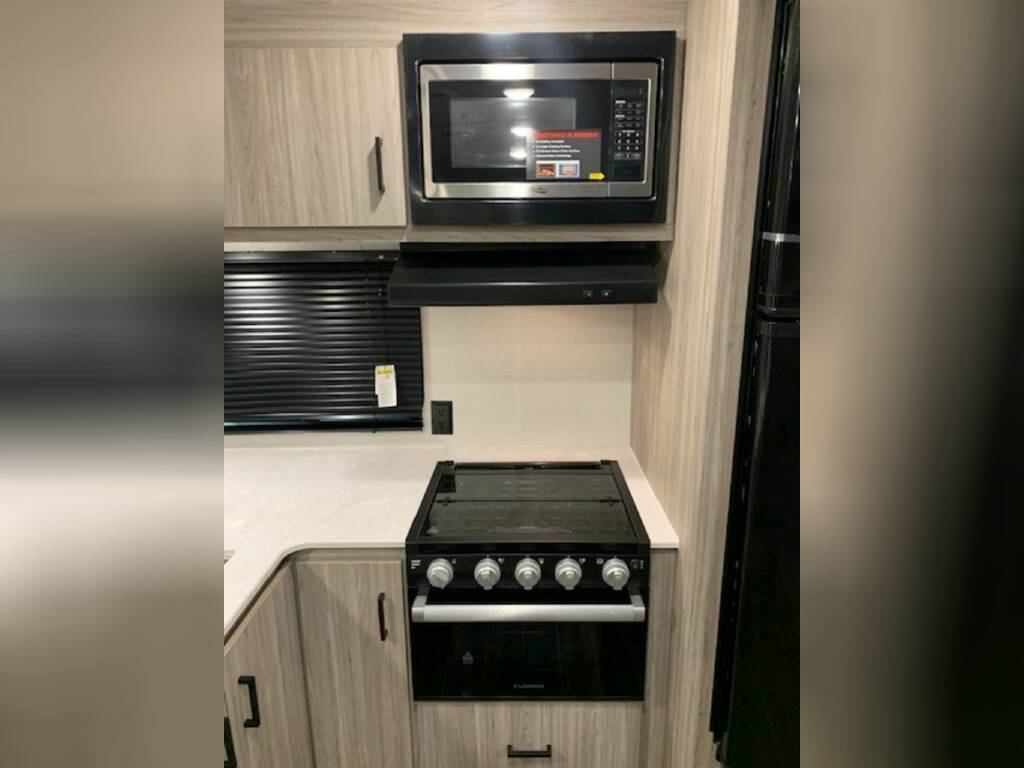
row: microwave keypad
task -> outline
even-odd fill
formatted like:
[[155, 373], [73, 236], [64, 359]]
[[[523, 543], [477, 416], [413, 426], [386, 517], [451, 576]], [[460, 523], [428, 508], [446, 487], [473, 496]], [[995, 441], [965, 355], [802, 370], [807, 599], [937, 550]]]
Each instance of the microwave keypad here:
[[646, 146], [649, 88], [649, 80], [614, 80], [611, 86], [611, 169], [610, 178], [615, 181], [640, 181], [644, 180], [646, 153], [651, 150]]
[[625, 161], [642, 161], [643, 157], [646, 129], [646, 100], [628, 99], [614, 99], [613, 135], [614, 147], [613, 160], [618, 162]]

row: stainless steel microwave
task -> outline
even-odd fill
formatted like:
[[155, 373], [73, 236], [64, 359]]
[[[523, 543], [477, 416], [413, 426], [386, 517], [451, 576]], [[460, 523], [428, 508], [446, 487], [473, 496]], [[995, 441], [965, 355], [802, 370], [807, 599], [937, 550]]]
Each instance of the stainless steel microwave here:
[[675, 35], [671, 32], [626, 33], [471, 35], [405, 35], [403, 43], [410, 170], [409, 186], [412, 221], [418, 224], [502, 224], [647, 223], [665, 220], [665, 208]]

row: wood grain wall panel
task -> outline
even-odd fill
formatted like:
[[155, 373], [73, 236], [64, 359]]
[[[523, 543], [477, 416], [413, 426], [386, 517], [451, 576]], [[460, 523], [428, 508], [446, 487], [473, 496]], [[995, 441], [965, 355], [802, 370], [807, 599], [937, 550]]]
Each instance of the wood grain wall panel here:
[[676, 552], [672, 550], [656, 550], [651, 552], [650, 591], [650, 602], [648, 614], [648, 637], [643, 730], [641, 737], [641, 765], [645, 768], [659, 768], [668, 765], [668, 736], [673, 724], [670, 718], [671, 675], [672, 652], [677, 614], [675, 593], [677, 558]]
[[225, 38], [227, 45], [380, 45], [397, 43], [403, 33], [508, 32], [680, 30], [685, 18], [685, 3], [681, 0], [645, 0], [631, 4], [620, 0], [484, 0], [476, 3], [463, 0], [365, 0], [354, 2], [339, 0], [335, 2], [288, 0], [225, 0]]
[[640, 463], [676, 529], [681, 541], [676, 588], [677, 621], [672, 649], [670, 715], [666, 768], [705, 766], [712, 749], [708, 724], [731, 463], [764, 107], [768, 71], [773, 3], [768, 0], [690, 0], [687, 5], [687, 36], [676, 233], [663, 264], [664, 282], [658, 304], [636, 307], [631, 442]]

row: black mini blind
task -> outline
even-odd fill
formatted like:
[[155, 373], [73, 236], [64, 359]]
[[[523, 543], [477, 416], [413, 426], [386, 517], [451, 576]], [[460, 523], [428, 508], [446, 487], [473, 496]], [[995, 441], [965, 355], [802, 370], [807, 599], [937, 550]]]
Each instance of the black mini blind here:
[[[423, 400], [422, 349], [420, 311], [416, 308], [390, 308], [387, 303], [387, 283], [398, 253], [360, 252], [312, 252], [304, 253], [225, 253], [224, 263], [224, 430], [333, 428], [338, 429], [422, 429]], [[375, 366], [394, 364], [397, 389], [397, 407], [378, 408], [375, 386]]]

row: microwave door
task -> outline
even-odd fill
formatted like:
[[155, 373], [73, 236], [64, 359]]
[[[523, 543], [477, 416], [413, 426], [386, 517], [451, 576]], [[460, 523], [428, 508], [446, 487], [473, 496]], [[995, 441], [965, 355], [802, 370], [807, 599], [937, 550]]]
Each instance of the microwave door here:
[[[608, 197], [615, 173], [624, 165], [617, 160], [622, 139], [617, 133], [615, 103], [618, 86], [612, 78], [616, 64], [589, 63], [506, 64], [425, 64], [420, 67], [425, 194], [429, 198], [479, 198]], [[633, 83], [638, 92], [652, 93], [651, 85], [642, 79]], [[657, 66], [647, 63], [644, 75], [655, 77]], [[631, 177], [643, 183], [643, 170]]]

